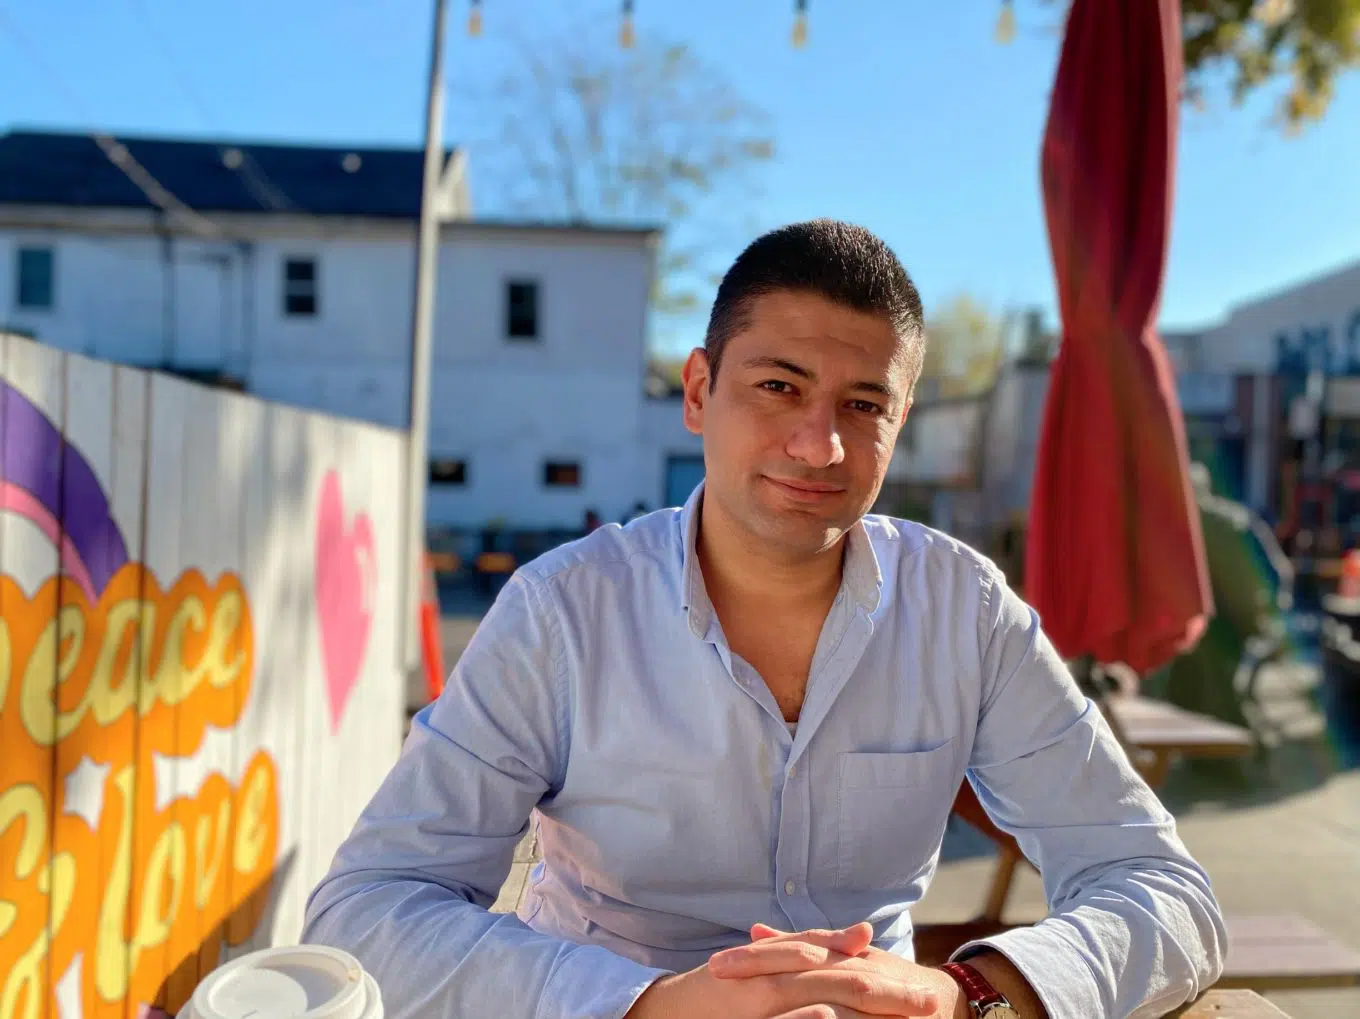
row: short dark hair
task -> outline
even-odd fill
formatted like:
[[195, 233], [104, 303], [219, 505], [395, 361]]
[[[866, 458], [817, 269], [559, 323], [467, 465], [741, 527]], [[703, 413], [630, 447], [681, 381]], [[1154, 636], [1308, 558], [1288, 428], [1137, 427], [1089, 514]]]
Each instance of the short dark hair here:
[[711, 386], [715, 383], [725, 346], [732, 336], [747, 326], [752, 303], [760, 296], [779, 291], [812, 293], [854, 310], [885, 316], [907, 345], [907, 366], [912, 388], [923, 367], [926, 340], [922, 305], [918, 290], [893, 250], [881, 239], [863, 227], [831, 219], [823, 218], [784, 226], [760, 236], [740, 254], [722, 279], [713, 305], [705, 339]]

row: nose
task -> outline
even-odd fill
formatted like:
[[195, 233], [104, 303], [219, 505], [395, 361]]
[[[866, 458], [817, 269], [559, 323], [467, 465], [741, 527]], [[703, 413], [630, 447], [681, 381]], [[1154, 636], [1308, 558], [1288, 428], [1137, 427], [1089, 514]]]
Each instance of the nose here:
[[801, 407], [795, 419], [786, 447], [787, 454], [814, 469], [823, 469], [844, 461], [844, 449], [838, 427], [836, 405], [829, 403], [811, 402]]

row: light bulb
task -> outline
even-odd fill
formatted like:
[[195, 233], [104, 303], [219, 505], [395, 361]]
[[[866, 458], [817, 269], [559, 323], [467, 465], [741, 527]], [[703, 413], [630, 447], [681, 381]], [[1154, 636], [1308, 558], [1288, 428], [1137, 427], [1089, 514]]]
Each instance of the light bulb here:
[[1003, 45], [1009, 44], [1014, 41], [1016, 34], [1016, 19], [1014, 9], [1013, 0], [1003, 0], [1002, 8], [996, 25], [994, 34], [996, 42]]
[[467, 34], [472, 37], [477, 37], [481, 35], [482, 31], [482, 16], [480, 0], [472, 0], [467, 26]]

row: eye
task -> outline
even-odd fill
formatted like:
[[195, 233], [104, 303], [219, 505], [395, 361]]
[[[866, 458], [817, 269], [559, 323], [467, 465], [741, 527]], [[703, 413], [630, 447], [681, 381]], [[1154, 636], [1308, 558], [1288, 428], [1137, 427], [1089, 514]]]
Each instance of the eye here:
[[884, 413], [884, 409], [879, 405], [870, 401], [864, 400], [853, 400], [850, 405], [855, 410], [875, 415], [880, 415]]
[[760, 382], [757, 388], [763, 389], [770, 392], [777, 393], [792, 393], [794, 390], [792, 385], [786, 381], [775, 379], [771, 379]]

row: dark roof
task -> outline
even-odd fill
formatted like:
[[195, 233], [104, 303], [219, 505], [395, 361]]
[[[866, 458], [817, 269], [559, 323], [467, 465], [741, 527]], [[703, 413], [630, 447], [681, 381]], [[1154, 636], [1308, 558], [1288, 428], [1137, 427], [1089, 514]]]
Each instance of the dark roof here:
[[493, 217], [449, 220], [440, 225], [442, 230], [449, 231], [463, 230], [522, 231], [579, 232], [644, 237], [662, 234], [662, 226], [644, 223], [622, 223], [558, 220], [513, 220]]
[[[192, 141], [120, 137], [116, 139], [149, 174], [189, 208], [202, 212], [290, 212], [312, 215], [413, 219], [418, 218], [424, 153], [418, 149], [325, 147], [220, 141]], [[91, 135], [17, 131], [0, 136], [0, 204], [44, 205], [113, 208], [155, 208], [155, 204], [104, 154]]]

